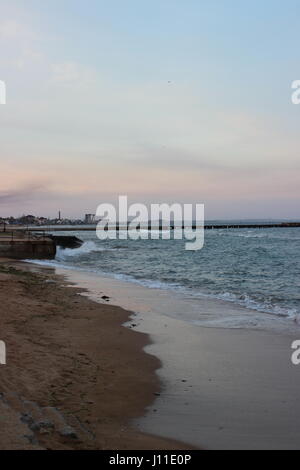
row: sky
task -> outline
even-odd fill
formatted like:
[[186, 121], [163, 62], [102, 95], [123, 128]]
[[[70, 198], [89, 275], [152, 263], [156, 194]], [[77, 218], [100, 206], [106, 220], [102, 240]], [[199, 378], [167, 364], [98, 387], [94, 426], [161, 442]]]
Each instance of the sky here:
[[95, 213], [98, 203], [116, 202], [119, 195], [128, 195], [129, 202], [205, 203], [206, 219], [289, 218], [300, 219], [300, 168], [299, 151], [300, 107], [291, 103], [291, 83], [300, 78], [300, 0], [263, 0], [134, 0], [0, 0], [0, 79], [6, 82], [8, 103], [0, 106], [0, 216], [32, 214], [55, 217], [60, 209], [64, 217], [83, 217], [85, 213]]

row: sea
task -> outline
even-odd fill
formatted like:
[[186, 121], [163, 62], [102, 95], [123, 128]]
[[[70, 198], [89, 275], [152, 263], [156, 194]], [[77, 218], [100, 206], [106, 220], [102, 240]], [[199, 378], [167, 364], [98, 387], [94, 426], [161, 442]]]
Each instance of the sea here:
[[[272, 323], [276, 317], [296, 325], [300, 323], [300, 228], [292, 228], [222, 229], [206, 230], [204, 247], [198, 251], [185, 251], [186, 240], [153, 240], [149, 239], [137, 240], [98, 240], [95, 229], [89, 231], [55, 232], [56, 235], [75, 235], [83, 241], [83, 245], [76, 249], [64, 249], [58, 248], [55, 260], [39, 262], [51, 266], [87, 272], [143, 286], [149, 289], [158, 289], [189, 300], [189, 305], [194, 302], [193, 315], [189, 315], [189, 307], [180, 310], [181, 319], [201, 324], [202, 308], [197, 319], [197, 306], [201, 300], [209, 300], [220, 301], [224, 305], [238, 306], [248, 310], [248, 319], [257, 312], [265, 315], [265, 321]], [[229, 323], [231, 327], [239, 327], [239, 315]], [[224, 326], [228, 326], [228, 308], [225, 321], [224, 315]], [[208, 326], [214, 326], [213, 322], [208, 322], [206, 313], [205, 321]], [[218, 318], [217, 325], [222, 327], [222, 318]], [[225, 223], [223, 221], [214, 221], [213, 225]], [[244, 223], [238, 220], [233, 223]]]

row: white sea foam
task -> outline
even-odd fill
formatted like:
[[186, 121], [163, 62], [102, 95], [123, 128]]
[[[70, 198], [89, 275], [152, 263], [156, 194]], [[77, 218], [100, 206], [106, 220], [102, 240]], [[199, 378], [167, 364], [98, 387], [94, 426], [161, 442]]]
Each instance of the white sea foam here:
[[297, 309], [292, 309], [284, 308], [265, 300], [258, 300], [253, 298], [247, 294], [238, 295], [229, 292], [225, 292], [220, 294], [210, 295], [211, 297], [240, 305], [249, 309], [284, 317], [295, 318], [297, 314]]
[[58, 246], [57, 249], [56, 259], [59, 260], [64, 260], [77, 257], [94, 252], [104, 251], [104, 248], [98, 245], [96, 245], [96, 243], [92, 241], [85, 241], [87, 242], [83, 243], [81, 247], [74, 249], [68, 248], [64, 249]]

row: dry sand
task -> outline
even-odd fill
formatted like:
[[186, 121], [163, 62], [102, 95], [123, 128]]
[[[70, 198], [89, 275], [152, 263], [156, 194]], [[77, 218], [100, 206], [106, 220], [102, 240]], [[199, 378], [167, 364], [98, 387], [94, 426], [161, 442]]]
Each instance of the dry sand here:
[[144, 346], [149, 343], [149, 336], [126, 328], [121, 325], [128, 320], [130, 313], [118, 307], [98, 304], [78, 294], [79, 289], [71, 289], [63, 284], [63, 279], [51, 274], [36, 274], [16, 263], [0, 260], [0, 339], [6, 342], [7, 350], [7, 365], [0, 366], [0, 450], [9, 449], [185, 449], [190, 447], [177, 442], [138, 432], [129, 425], [129, 421], [143, 414], [145, 407], [151, 403], [160, 388], [159, 380], [155, 372], [160, 366], [159, 360], [143, 351]]

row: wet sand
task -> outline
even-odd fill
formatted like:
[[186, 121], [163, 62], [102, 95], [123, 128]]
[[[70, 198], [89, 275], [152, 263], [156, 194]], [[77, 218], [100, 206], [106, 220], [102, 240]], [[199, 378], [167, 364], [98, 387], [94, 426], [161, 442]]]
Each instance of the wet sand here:
[[[92, 297], [100, 301], [104, 291], [110, 298], [110, 302], [141, 313], [133, 318], [130, 324], [137, 330], [151, 334], [152, 343], [146, 347], [146, 351], [160, 359], [163, 363], [159, 373], [163, 386], [162, 391], [143, 418], [135, 422], [142, 431], [185, 441], [197, 447], [209, 449], [300, 449], [300, 366], [294, 366], [291, 361], [292, 350], [291, 345], [293, 341], [300, 338], [300, 327], [294, 324], [294, 333], [284, 331], [280, 334], [277, 329], [279, 319], [273, 319], [277, 326], [273, 332], [238, 329], [210, 328], [194, 325], [162, 313], [167, 307], [180, 313], [180, 308], [188, 307], [166, 292], [81, 272], [58, 270], [66, 275], [70, 281], [89, 288]], [[223, 308], [225, 316], [240, 315], [239, 309], [229, 303], [213, 303], [203, 304], [202, 309]]]
[[160, 360], [142, 351], [149, 342], [148, 334], [135, 332], [122, 326], [129, 318], [130, 312], [118, 307], [98, 304], [78, 294], [81, 290], [67, 287], [50, 269], [38, 274], [34, 268], [2, 259], [0, 263], [0, 339], [7, 344], [7, 365], [0, 365], [0, 449], [183, 449], [189, 446], [170, 440], [139, 432], [129, 422], [142, 415], [146, 407], [153, 402], [154, 395], [160, 391], [159, 379], [155, 372], [160, 366]]

